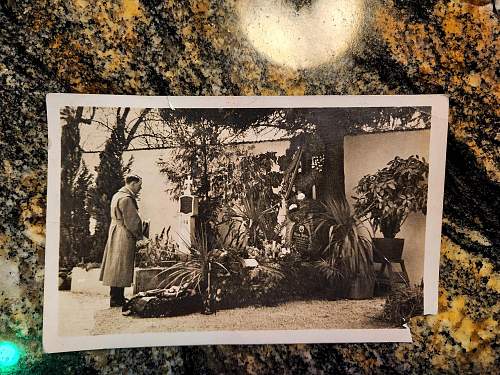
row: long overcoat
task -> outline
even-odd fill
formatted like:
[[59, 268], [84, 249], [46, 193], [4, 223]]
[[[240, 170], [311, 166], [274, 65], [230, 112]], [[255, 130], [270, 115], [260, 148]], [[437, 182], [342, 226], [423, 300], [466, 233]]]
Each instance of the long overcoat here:
[[101, 267], [100, 279], [104, 285], [116, 287], [127, 287], [132, 284], [134, 269], [134, 263], [136, 248], [136, 241], [142, 239], [142, 222], [138, 212], [138, 206], [134, 194], [127, 188], [123, 186], [113, 197], [111, 203], [111, 222]]

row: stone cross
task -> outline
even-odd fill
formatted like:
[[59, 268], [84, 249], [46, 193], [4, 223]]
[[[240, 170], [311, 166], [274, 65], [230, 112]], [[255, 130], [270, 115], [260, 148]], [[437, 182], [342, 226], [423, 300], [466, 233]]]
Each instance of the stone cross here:
[[185, 181], [184, 186], [185, 187], [184, 194], [187, 195], [191, 195], [192, 193], [192, 189], [193, 181], [190, 175]]

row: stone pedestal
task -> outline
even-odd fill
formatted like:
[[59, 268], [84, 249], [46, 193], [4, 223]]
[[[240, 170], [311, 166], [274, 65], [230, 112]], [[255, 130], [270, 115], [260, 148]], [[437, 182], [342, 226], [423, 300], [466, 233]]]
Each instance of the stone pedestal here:
[[184, 194], [179, 199], [178, 224], [177, 232], [178, 236], [178, 240], [179, 252], [186, 254], [190, 254], [191, 245], [195, 238], [196, 228], [196, 217], [198, 214], [198, 197], [192, 195], [191, 187], [192, 185], [192, 180], [188, 179], [185, 184]]
[[133, 292], [134, 294], [157, 288], [158, 283], [162, 280], [154, 277], [166, 269], [165, 268], [159, 267], [153, 267], [151, 268], [139, 268], [135, 269], [134, 276]]

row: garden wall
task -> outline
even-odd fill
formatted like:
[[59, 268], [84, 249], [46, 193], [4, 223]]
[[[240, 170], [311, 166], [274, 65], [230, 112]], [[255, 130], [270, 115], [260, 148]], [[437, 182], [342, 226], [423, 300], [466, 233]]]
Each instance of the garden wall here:
[[[362, 177], [367, 174], [371, 174], [382, 168], [397, 155], [404, 158], [417, 154], [428, 160], [430, 130], [416, 130], [418, 131], [396, 132], [377, 134], [367, 134], [351, 136], [346, 136], [344, 140], [345, 178], [346, 194], [349, 201], [353, 203], [354, 188]], [[411, 214], [403, 226], [398, 236], [405, 239], [403, 256], [411, 284], [419, 283], [423, 276], [425, 233], [425, 216], [421, 214]]]
[[[133, 155], [134, 161], [132, 167], [132, 171], [140, 175], [143, 179], [142, 189], [138, 203], [141, 216], [145, 219], [151, 219], [151, 224], [150, 233], [154, 234], [161, 232], [162, 228], [171, 225], [173, 230], [177, 223], [176, 217], [177, 209], [177, 203], [171, 200], [169, 195], [166, 191], [166, 178], [160, 174], [157, 164], [160, 157], [168, 161], [168, 154], [173, 151], [167, 150], [144, 150], [142, 151], [125, 152], [124, 158], [127, 160]], [[94, 167], [98, 165], [99, 161], [99, 154], [84, 154], [83, 158], [90, 171], [94, 172]]]
[[[172, 226], [172, 231], [176, 230], [178, 221], [177, 216], [178, 205], [177, 201], [172, 200], [170, 196], [166, 191], [167, 187], [167, 178], [160, 173], [157, 164], [160, 157], [164, 160], [169, 160], [169, 155], [174, 150], [140, 150], [138, 151], [125, 152], [124, 158], [127, 160], [132, 156], [135, 158], [132, 166], [132, 171], [140, 175], [143, 179], [142, 189], [138, 203], [141, 216], [145, 219], [150, 219], [151, 223], [150, 233], [153, 235], [160, 232], [165, 227]], [[276, 142], [263, 142], [245, 147], [253, 147], [252, 152], [256, 154], [262, 153], [268, 151], [276, 151], [278, 156], [284, 154], [289, 145], [289, 141], [280, 141]], [[99, 154], [84, 154], [83, 158], [90, 171], [94, 173], [95, 167], [99, 162]]]

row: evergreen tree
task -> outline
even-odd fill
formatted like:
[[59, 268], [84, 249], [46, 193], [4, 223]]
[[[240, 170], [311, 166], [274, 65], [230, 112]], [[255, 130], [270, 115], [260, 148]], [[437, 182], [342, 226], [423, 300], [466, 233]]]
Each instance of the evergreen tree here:
[[89, 239], [91, 238], [90, 229], [90, 215], [88, 207], [89, 199], [89, 187], [92, 183], [93, 177], [85, 164], [82, 160], [82, 165], [73, 188], [73, 200], [78, 203], [74, 205], [72, 215], [71, 237], [73, 245], [72, 248], [76, 259], [86, 261], [91, 261], [90, 252]]
[[100, 153], [100, 162], [96, 169], [97, 175], [94, 188], [92, 189], [90, 199], [92, 209], [91, 213], [96, 222], [94, 235], [92, 252], [91, 253], [92, 261], [101, 262], [107, 239], [108, 232], [111, 220], [110, 213], [110, 208], [112, 196], [124, 185], [124, 176], [129, 173], [133, 160], [132, 156], [127, 163], [124, 163], [122, 158], [123, 154], [123, 149], [113, 140], [113, 136], [106, 142], [104, 150]]
[[[85, 199], [79, 199], [75, 197], [75, 191], [78, 191], [79, 196], [86, 196], [90, 181], [90, 177], [86, 167], [80, 171], [82, 152], [80, 145], [80, 124], [91, 124], [95, 114], [95, 109], [92, 110], [92, 115], [88, 118], [83, 118], [84, 108], [80, 107], [74, 108], [66, 107], [61, 112], [61, 118], [64, 123], [62, 127], [61, 152], [61, 189], [60, 193], [61, 203], [60, 248], [60, 265], [70, 267], [78, 262], [78, 257], [82, 250], [78, 247], [82, 243], [88, 243], [89, 237], [84, 237], [90, 233], [80, 231], [75, 228], [75, 219], [77, 222], [86, 210]], [[84, 174], [86, 169], [86, 177], [78, 181], [78, 175], [82, 176], [82, 170]], [[78, 225], [84, 225], [82, 220]]]
[[104, 149], [100, 154], [100, 161], [95, 170], [97, 175], [94, 188], [92, 189], [90, 199], [91, 212], [92, 216], [96, 221], [92, 250], [92, 261], [101, 262], [106, 243], [111, 220], [110, 213], [110, 206], [112, 197], [124, 184], [124, 178], [130, 171], [133, 160], [132, 156], [126, 163], [123, 160], [123, 153], [129, 148], [130, 144], [137, 134], [140, 126], [145, 120], [146, 115], [150, 112], [150, 109], [144, 109], [140, 111], [139, 116], [131, 122], [127, 121], [130, 112], [130, 108], [117, 108], [115, 116], [113, 120], [114, 125], [111, 129], [110, 138], [106, 141]]
[[[187, 179], [192, 179], [192, 193], [199, 197], [198, 214], [199, 223], [204, 229], [208, 238], [212, 238], [214, 228], [217, 224], [221, 207], [229, 202], [238, 198], [245, 189], [241, 181], [234, 178], [237, 173], [241, 174], [241, 168], [237, 168], [241, 161], [251, 162], [246, 149], [235, 146], [232, 142], [238, 137], [238, 131], [228, 126], [221, 126], [212, 121], [203, 120], [188, 122], [183, 119], [168, 121], [168, 132], [162, 135], [174, 146], [168, 160], [159, 159], [160, 172], [166, 176], [169, 182], [167, 190], [176, 199], [184, 192], [184, 184]], [[252, 167], [257, 166], [256, 161]], [[237, 187], [236, 181], [240, 181]]]

